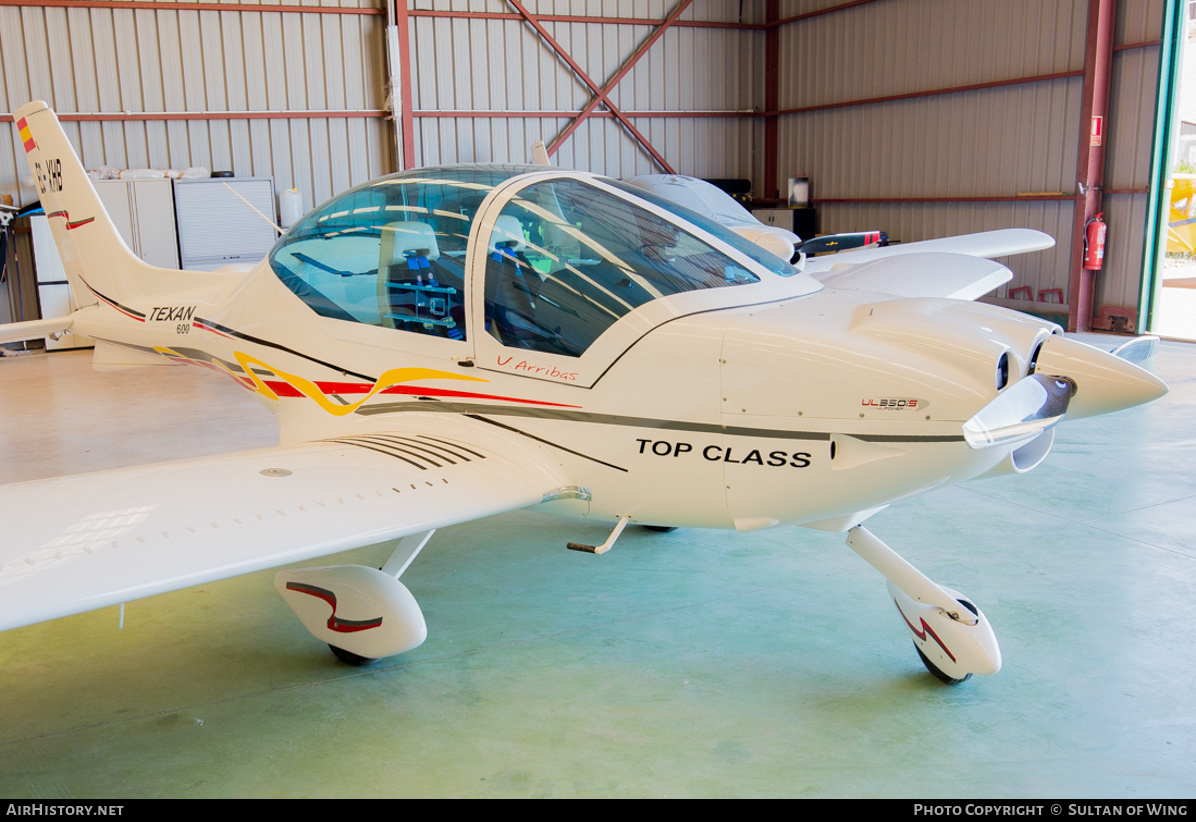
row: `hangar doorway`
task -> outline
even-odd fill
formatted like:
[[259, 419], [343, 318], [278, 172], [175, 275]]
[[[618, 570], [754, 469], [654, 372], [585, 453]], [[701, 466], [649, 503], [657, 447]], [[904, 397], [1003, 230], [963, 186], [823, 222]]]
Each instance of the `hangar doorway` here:
[[1196, 0], [1168, 3], [1161, 51], [1159, 107], [1156, 138], [1156, 181], [1151, 194], [1159, 193], [1152, 212], [1157, 216], [1153, 227], [1148, 224], [1148, 233], [1156, 242], [1147, 244], [1148, 254], [1143, 285], [1143, 316], [1149, 317], [1148, 330], [1163, 337], [1196, 341], [1196, 41]]

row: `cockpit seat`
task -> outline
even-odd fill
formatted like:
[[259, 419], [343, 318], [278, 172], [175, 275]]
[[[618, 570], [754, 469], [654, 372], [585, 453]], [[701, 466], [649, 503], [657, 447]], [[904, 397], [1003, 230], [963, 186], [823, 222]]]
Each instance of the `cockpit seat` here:
[[451, 282], [445, 282], [444, 272], [437, 263], [440, 253], [436, 234], [429, 224], [418, 221], [396, 221], [382, 227], [379, 262], [379, 305], [383, 307], [383, 321], [386, 326], [458, 339], [462, 339], [463, 303], [461, 289]]
[[541, 280], [524, 255], [527, 244], [520, 221], [515, 216], [503, 214], [497, 218], [489, 240], [486, 281], [486, 321], [491, 334], [506, 346], [533, 348], [535, 339], [541, 335], [535, 320], [536, 299]]

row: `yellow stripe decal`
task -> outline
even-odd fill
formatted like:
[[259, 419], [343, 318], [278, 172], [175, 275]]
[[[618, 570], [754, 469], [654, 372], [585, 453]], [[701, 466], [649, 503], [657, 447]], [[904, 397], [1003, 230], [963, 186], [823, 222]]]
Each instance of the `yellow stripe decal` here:
[[[486, 382], [486, 379], [426, 368], [401, 368], [388, 370], [380, 376], [366, 396], [357, 402], [346, 405], [335, 403], [313, 382], [303, 377], [287, 373], [261, 360], [241, 352], [234, 352], [234, 356], [253, 384], [253, 388], [259, 393], [272, 400], [279, 400], [278, 395], [260, 379], [251, 366], [255, 365], [266, 369], [313, 401], [328, 413], [337, 416], [345, 416], [352, 413], [377, 394], [395, 385], [408, 382], [430, 379], [445, 379]], [[245, 378], [232, 372], [218, 360], [213, 359], [212, 364], [223, 370], [240, 382], [245, 383]], [[154, 347], [157, 352], [166, 356], [188, 359], [168, 348]]]

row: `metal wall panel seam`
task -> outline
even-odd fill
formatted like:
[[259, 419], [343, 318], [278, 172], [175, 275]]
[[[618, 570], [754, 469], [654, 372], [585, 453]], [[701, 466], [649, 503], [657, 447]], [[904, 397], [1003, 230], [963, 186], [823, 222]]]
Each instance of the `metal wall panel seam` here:
[[[454, 109], [450, 110], [414, 110], [413, 115], [420, 118], [475, 118], [538, 119], [573, 118], [578, 114], [576, 110], [545, 111], [541, 110], [501, 110]], [[762, 118], [761, 114], [756, 110], [724, 111], [678, 110], [670, 111], [622, 110], [623, 115], [634, 118], [679, 119]], [[612, 119], [616, 116], [612, 112], [595, 110], [588, 117]]]
[[59, 8], [112, 9], [168, 11], [203, 11], [257, 13], [371, 15], [386, 16], [385, 8], [367, 7], [333, 6], [271, 5], [239, 2], [215, 3], [160, 2], [156, 0], [42, 0], [36, 3], [25, 0], [0, 0], [0, 6], [39, 8]]
[[[1083, 76], [1083, 68], [1046, 74], [1009, 78], [963, 85], [921, 90], [889, 95], [856, 99], [850, 99], [798, 107], [782, 108], [774, 112], [762, 111], [760, 116], [803, 114], [816, 111], [872, 105], [881, 103], [961, 93], [993, 88], [1001, 88], [1027, 84], [1032, 84]], [[1132, 44], [1120, 47], [1114, 50], [1138, 49], [1159, 46], [1158, 40], [1153, 42]]]
[[[787, 72], [782, 108], [789, 108], [922, 90], [932, 86], [949, 87], [986, 82], [1016, 75], [1031, 76], [1065, 71], [1083, 63], [1082, 42], [1075, 43], [1074, 29], [1083, 30], [1084, 5], [1069, 0], [1047, 3], [972, 4], [929, 0], [908, 0], [881, 5], [864, 13], [837, 16], [785, 31], [781, 45], [797, 55], [797, 68]], [[1157, 45], [1157, 39], [1118, 38], [1119, 50]], [[868, 53], [869, 61], [839, 59], [839, 55]], [[977, 9], [985, 15], [982, 20], [975, 20]]]
[[[664, 22], [664, 18], [546, 14], [532, 13], [543, 22], [571, 24], [637, 26], [658, 27]], [[451, 19], [458, 18], [500, 21], [518, 21], [523, 19], [519, 14], [511, 12], [484, 12], [411, 9], [410, 14], [415, 17]], [[739, 23], [716, 21], [686, 20], [677, 20], [675, 25], [698, 29], [732, 29], [758, 31], [764, 30], [769, 27], [764, 24]]]
[[[60, 122], [117, 122], [243, 120], [276, 120], [345, 118], [358, 119], [384, 119], [390, 116], [390, 112], [382, 109], [346, 110], [327, 109], [311, 110], [297, 110], [233, 111], [227, 110], [209, 111], [157, 112], [110, 112], [104, 113], [70, 112], [57, 113]], [[0, 112], [0, 117], [11, 118], [11, 112]]]
[[[789, 173], [814, 172], [814, 199], [870, 197], [1014, 195], [1020, 192], [1071, 191], [1075, 147], [1057, 121], [1074, 121], [1078, 106], [1078, 78], [1055, 82], [1047, 97], [1004, 89], [979, 91], [963, 108], [955, 98], [927, 98], [852, 109], [819, 112], [783, 119], [783, 166]], [[1017, 145], [1036, 145], [1038, 154], [1047, 153], [1051, 160], [1026, 163]], [[1034, 101], [1046, 117], [1026, 116], [1026, 100]], [[989, 156], [1004, 158], [989, 166]], [[957, 124], [962, 130], [952, 135]]]

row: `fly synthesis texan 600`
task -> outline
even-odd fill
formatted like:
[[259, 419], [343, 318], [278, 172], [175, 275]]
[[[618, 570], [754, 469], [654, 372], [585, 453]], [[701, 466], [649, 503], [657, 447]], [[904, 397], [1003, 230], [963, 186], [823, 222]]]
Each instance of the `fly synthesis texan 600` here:
[[962, 595], [931, 582], [860, 524], [896, 499], [981, 476], [1028, 471], [1048, 455], [1057, 422], [1146, 403], [1167, 390], [1154, 376], [1125, 360], [1063, 337], [1057, 325], [971, 301], [1010, 278], [991, 258], [1049, 247], [1051, 239], [1035, 231], [1007, 230], [788, 262], [670, 199], [604, 177], [538, 166], [451, 166], [403, 172], [357, 187], [319, 207], [282, 236], [268, 257], [249, 271], [181, 272], [144, 265], [122, 243], [51, 110], [37, 101], [16, 112], [18, 127], [79, 309], [69, 316], [0, 327], [0, 342], [68, 331], [95, 339], [97, 362], [127, 365], [188, 364], [224, 373], [266, 404], [280, 419], [281, 445], [258, 451], [72, 477], [0, 487], [0, 630], [392, 539], [399, 545], [382, 569], [340, 566], [279, 572], [275, 584], [311, 632], [348, 661], [363, 662], [416, 647], [427, 636], [422, 612], [398, 578], [438, 527], [529, 506], [616, 522], [605, 551], [628, 523], [751, 530], [789, 524], [848, 533], [848, 544], [881, 571], [925, 665], [946, 682], [999, 670], [1001, 654], [984, 613]]

